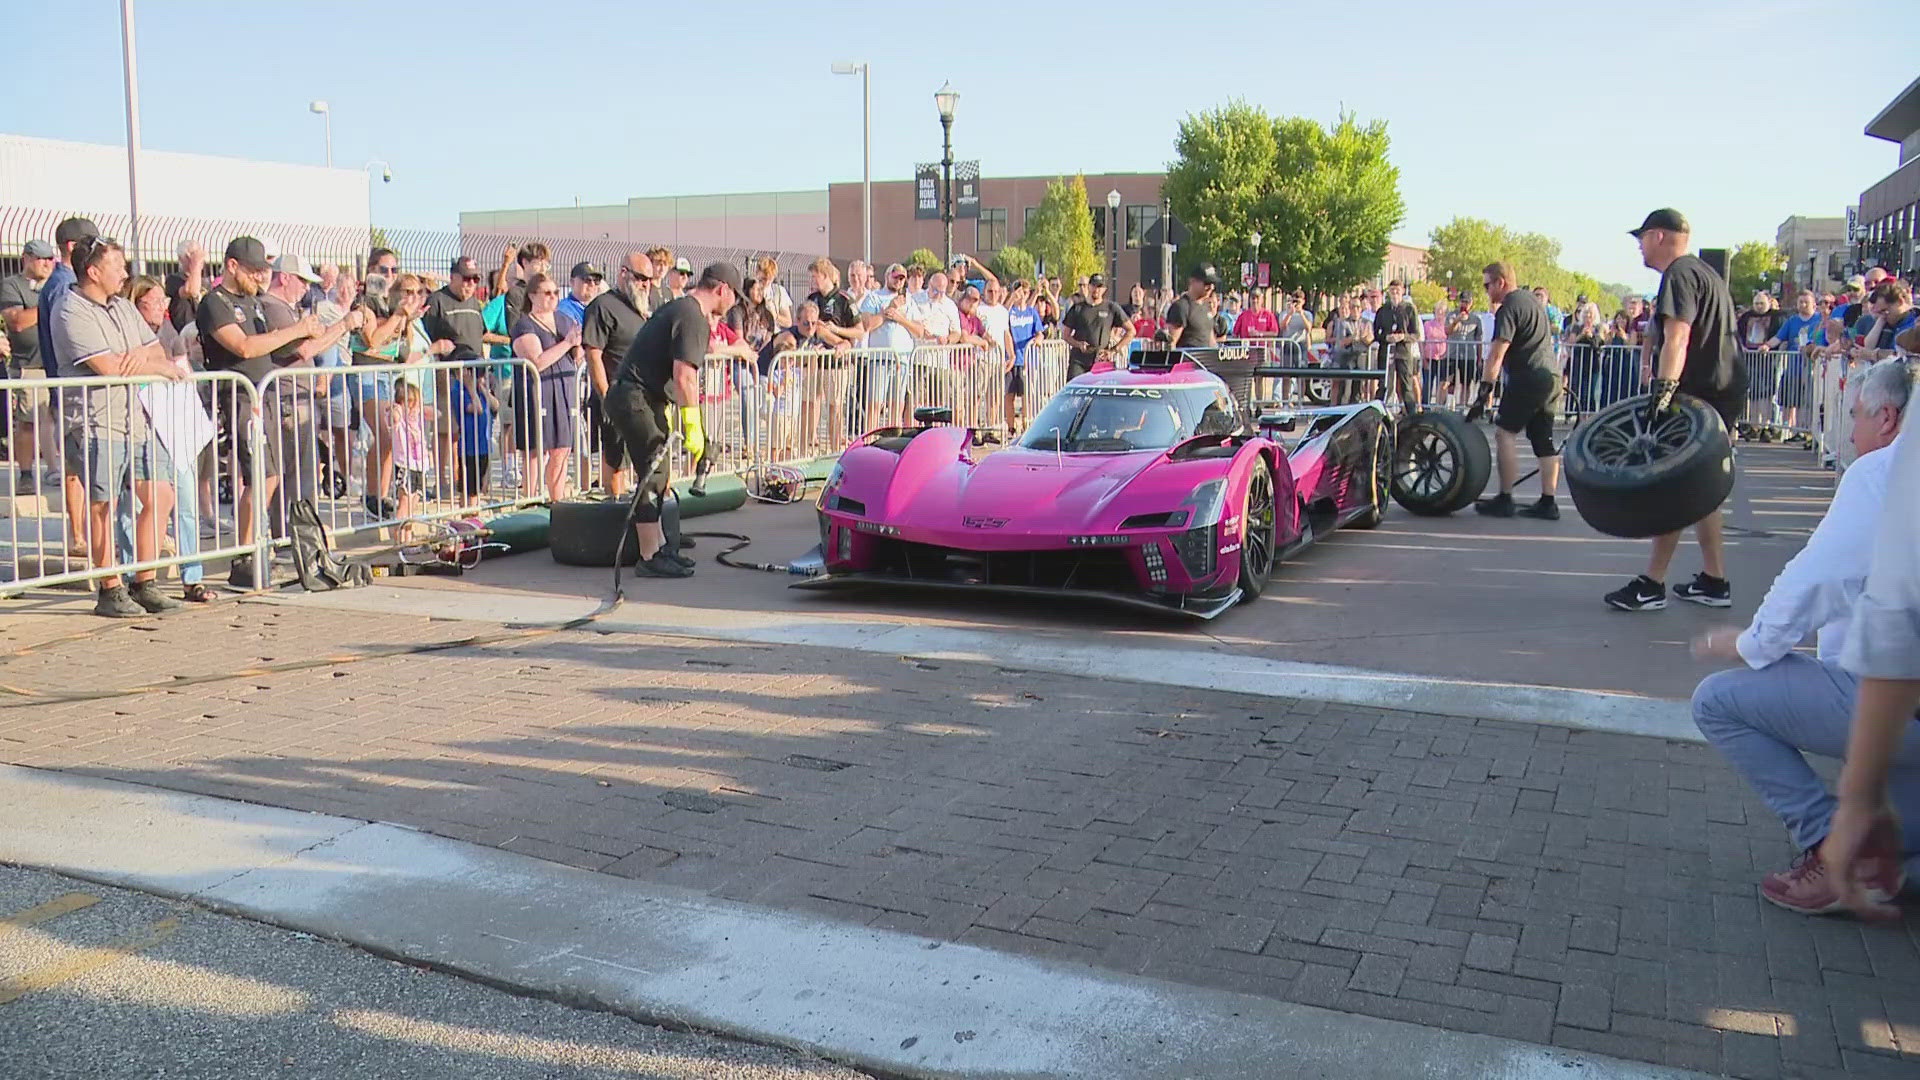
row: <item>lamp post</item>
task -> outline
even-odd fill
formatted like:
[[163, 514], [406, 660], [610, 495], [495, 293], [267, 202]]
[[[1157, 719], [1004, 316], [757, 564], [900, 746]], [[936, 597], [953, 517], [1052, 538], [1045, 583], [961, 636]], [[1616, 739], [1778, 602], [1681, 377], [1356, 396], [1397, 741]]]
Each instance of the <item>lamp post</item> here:
[[133, 274], [139, 275], [145, 272], [140, 237], [138, 157], [140, 150], [139, 104], [133, 0], [121, 0], [121, 13], [123, 36], [123, 61], [128, 142], [128, 168], [130, 216], [129, 238]]
[[863, 260], [871, 266], [872, 258], [871, 141], [870, 65], [864, 61], [854, 62], [837, 62], [832, 65], [833, 73], [839, 75], [860, 74], [862, 81], [863, 109], [863, 152], [862, 219], [863, 226], [862, 253]]
[[1106, 197], [1106, 204], [1109, 211], [1108, 234], [1110, 252], [1109, 269], [1110, 288], [1117, 289], [1117, 265], [1119, 245], [1118, 228], [1118, 213], [1122, 198], [1121, 193], [1116, 189], [1111, 189]]
[[325, 125], [325, 165], [330, 169], [333, 165], [333, 160], [331, 144], [331, 118], [329, 102], [323, 100], [313, 100], [309, 106], [310, 112], [323, 116]]
[[[362, 169], [363, 173], [378, 165], [381, 170], [381, 178], [383, 183], [391, 183], [393, 177], [389, 163], [380, 159], [373, 159], [363, 164]], [[369, 187], [369, 213], [368, 217], [369, 229], [369, 241], [371, 238], [371, 231], [373, 225], [371, 184]]]
[[1258, 255], [1262, 237], [1259, 231], [1255, 230], [1250, 234], [1251, 254], [1250, 262], [1252, 265], [1247, 276], [1246, 286], [1250, 289], [1254, 288], [1257, 281], [1257, 265], [1259, 261]]
[[952, 225], [953, 221], [952, 176], [953, 160], [951, 148], [951, 129], [959, 94], [951, 88], [950, 82], [944, 82], [934, 96], [943, 131], [943, 196], [942, 217], [945, 235], [945, 248], [943, 265], [950, 266], [952, 261]]

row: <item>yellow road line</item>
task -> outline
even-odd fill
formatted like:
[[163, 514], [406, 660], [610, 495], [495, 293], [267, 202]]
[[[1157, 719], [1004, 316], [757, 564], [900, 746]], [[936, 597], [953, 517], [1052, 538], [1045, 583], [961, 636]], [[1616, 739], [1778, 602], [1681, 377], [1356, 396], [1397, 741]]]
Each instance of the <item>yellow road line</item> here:
[[165, 941], [178, 929], [180, 919], [171, 917], [151, 924], [140, 931], [108, 946], [78, 950], [65, 960], [47, 965], [19, 976], [0, 981], [0, 1005], [5, 1005], [35, 991], [47, 989], [130, 957]]
[[31, 927], [72, 912], [83, 909], [99, 902], [99, 897], [74, 891], [47, 902], [6, 917], [0, 917], [0, 933], [10, 930]]

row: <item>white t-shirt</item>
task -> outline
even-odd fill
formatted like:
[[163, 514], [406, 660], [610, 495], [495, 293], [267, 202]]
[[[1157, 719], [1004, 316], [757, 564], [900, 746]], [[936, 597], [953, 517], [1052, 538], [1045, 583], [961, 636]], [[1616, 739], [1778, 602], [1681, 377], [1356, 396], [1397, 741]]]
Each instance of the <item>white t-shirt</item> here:
[[793, 325], [794, 305], [790, 294], [784, 286], [777, 281], [768, 283], [765, 293], [766, 306], [774, 317], [776, 327], [783, 328]]
[[937, 299], [930, 298], [926, 301], [924, 325], [928, 340], [938, 343], [943, 342], [947, 335], [957, 331], [960, 325], [959, 312], [957, 306], [950, 297], [942, 296]]
[[983, 336], [997, 349], [1003, 349], [1008, 337], [1010, 313], [1006, 306], [989, 304], [982, 302], [976, 305], [975, 314], [982, 324], [984, 332]]

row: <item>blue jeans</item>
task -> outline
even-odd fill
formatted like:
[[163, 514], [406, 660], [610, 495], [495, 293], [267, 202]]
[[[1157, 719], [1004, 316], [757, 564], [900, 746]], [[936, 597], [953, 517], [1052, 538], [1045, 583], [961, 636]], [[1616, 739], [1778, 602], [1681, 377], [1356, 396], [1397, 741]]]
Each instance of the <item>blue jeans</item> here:
[[[174, 477], [176, 516], [174, 522], [178, 555], [182, 556], [197, 555], [200, 549], [198, 513], [198, 480], [196, 467], [198, 454], [175, 460]], [[181, 564], [181, 582], [187, 586], [202, 582], [204, 572], [202, 564], [196, 562]]]
[[[1745, 667], [1711, 674], [1700, 683], [1692, 698], [1693, 717], [1700, 730], [1784, 823], [1798, 849], [1816, 847], [1825, 837], [1837, 802], [1803, 756], [1806, 752], [1836, 759], [1844, 758], [1859, 680], [1839, 667], [1796, 652], [1758, 671]], [[1888, 784], [1890, 800], [1900, 822], [1902, 849], [1909, 877], [1920, 877], [1920, 721], [1910, 723], [1893, 759]]]

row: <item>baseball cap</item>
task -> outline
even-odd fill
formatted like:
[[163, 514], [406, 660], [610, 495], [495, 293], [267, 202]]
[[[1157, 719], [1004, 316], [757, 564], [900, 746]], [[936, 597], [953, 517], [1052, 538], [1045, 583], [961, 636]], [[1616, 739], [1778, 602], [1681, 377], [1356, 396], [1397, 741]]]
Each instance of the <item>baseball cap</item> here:
[[1209, 285], [1216, 286], [1221, 285], [1221, 278], [1216, 268], [1211, 263], [1203, 263], [1193, 268], [1189, 276], [1191, 280], [1197, 280]]
[[1650, 229], [1659, 229], [1671, 232], [1687, 234], [1691, 232], [1690, 225], [1686, 218], [1677, 210], [1670, 208], [1660, 208], [1649, 213], [1639, 228], [1629, 231], [1629, 234], [1637, 238]]
[[676, 259], [671, 269], [691, 275], [693, 272], [693, 267], [689, 260], [683, 256]]
[[52, 258], [57, 257], [57, 253], [53, 246], [46, 241], [35, 239], [27, 242], [22, 249], [22, 258]]
[[1856, 274], [1849, 277], [1846, 282], [1847, 286], [1852, 289], [1858, 289], [1865, 290], [1865, 276]]
[[1089, 287], [1104, 287], [1107, 283], [1105, 276], [1100, 273], [1095, 273], [1089, 276], [1087, 283]]
[[[707, 265], [701, 273], [700, 283], [717, 282], [727, 284], [737, 295], [743, 292], [743, 280], [740, 270], [731, 264], [723, 261], [717, 261]], [[676, 262], [686, 262], [682, 259]]]
[[451, 260], [449, 267], [449, 274], [453, 276], [479, 278], [481, 274], [474, 259], [465, 255]]
[[587, 260], [574, 265], [569, 276], [573, 280], [596, 278], [604, 279], [604, 272], [596, 265]]
[[225, 248], [224, 259], [238, 262], [244, 269], [257, 272], [269, 269], [271, 264], [264, 245], [259, 239], [249, 236], [242, 236], [232, 239]]
[[277, 272], [289, 274], [312, 284], [318, 284], [321, 279], [311, 268], [302, 255], [290, 253], [284, 253], [273, 262], [272, 269]]
[[75, 217], [62, 220], [55, 229], [54, 242], [57, 248], [62, 248], [71, 243], [77, 243], [84, 239], [97, 237], [101, 234], [97, 225], [88, 218]]

